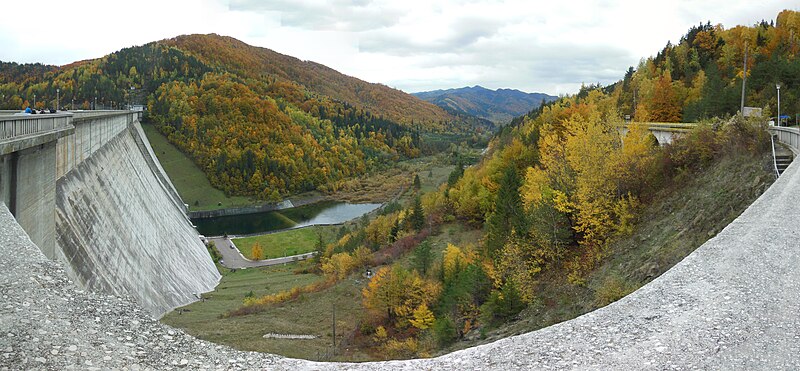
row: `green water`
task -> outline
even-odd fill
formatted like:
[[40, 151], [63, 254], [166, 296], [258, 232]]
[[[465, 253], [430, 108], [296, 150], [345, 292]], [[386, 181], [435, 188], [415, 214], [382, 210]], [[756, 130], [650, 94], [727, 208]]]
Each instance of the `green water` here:
[[225, 234], [234, 235], [242, 235], [258, 233], [311, 225], [342, 223], [358, 217], [377, 208], [381, 204], [352, 204], [332, 202], [322, 202], [314, 204], [276, 211], [242, 215], [225, 216], [210, 218], [192, 219], [199, 233], [208, 236], [217, 236]]

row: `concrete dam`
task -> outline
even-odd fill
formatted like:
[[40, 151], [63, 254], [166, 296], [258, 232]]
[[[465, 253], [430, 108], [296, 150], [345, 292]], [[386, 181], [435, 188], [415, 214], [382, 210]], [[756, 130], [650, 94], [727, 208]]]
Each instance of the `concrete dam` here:
[[[0, 276], [0, 368], [21, 369], [178, 369], [217, 369], [344, 370], [579, 369], [606, 370], [657, 369], [800, 369], [800, 241], [800, 166], [795, 160], [777, 181], [731, 224], [667, 272], [631, 294], [603, 308], [550, 327], [429, 359], [360, 363], [322, 363], [238, 350], [197, 339], [157, 321], [135, 300], [94, 290], [82, 290], [69, 280], [77, 276], [72, 267], [47, 259], [36, 244], [39, 236], [26, 231], [21, 215], [23, 200], [16, 201], [14, 215], [0, 202], [0, 265], [5, 273]], [[112, 164], [99, 160], [94, 174], [74, 177], [97, 177], [86, 185], [105, 189], [118, 178], [97, 175]], [[797, 153], [800, 130], [775, 127], [774, 132]], [[119, 143], [109, 142], [114, 151], [132, 150], [132, 144], [123, 138]], [[126, 218], [104, 210], [97, 217]], [[73, 201], [93, 194], [73, 192]], [[79, 227], [93, 232], [92, 227]]]
[[138, 121], [136, 112], [80, 112], [74, 114], [0, 117], [0, 129], [5, 129], [6, 139], [2, 154], [3, 170], [0, 174], [0, 193], [19, 223], [46, 257], [64, 263], [68, 276], [79, 288], [130, 297], [154, 317], [159, 317], [174, 308], [197, 300], [199, 294], [213, 290], [220, 277], [209, 255], [186, 216], [184, 205], [154, 155]]

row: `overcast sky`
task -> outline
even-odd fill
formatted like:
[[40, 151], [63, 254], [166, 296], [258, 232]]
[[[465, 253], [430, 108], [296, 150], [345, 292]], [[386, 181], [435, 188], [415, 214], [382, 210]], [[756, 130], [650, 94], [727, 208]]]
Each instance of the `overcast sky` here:
[[36, 0], [33, 7], [4, 4], [7, 0], [0, 0], [0, 6], [7, 11], [0, 22], [0, 61], [37, 62], [60, 65], [83, 59], [97, 58], [125, 47], [190, 33], [215, 33], [234, 37], [247, 43], [323, 64], [349, 75], [411, 92], [476, 85], [492, 88], [509, 88], [553, 94], [575, 93], [582, 83], [611, 83], [621, 78], [628, 66], [635, 66], [641, 58], [654, 55], [669, 41], [676, 43], [689, 27], [704, 22], [721, 23], [727, 28], [740, 24], [751, 25], [763, 19], [772, 21], [781, 9], [800, 9], [800, 1], [755, 0], [671, 1], [603, 1], [555, 0], [541, 1], [369, 0], [193, 0], [189, 1], [149, 0], [127, 1], [124, 6], [105, 0]]

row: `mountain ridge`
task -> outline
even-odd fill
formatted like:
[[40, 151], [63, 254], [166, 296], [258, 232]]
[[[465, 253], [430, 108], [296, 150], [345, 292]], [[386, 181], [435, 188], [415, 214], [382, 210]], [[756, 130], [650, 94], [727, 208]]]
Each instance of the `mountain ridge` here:
[[232, 37], [213, 34], [191, 34], [158, 41], [159, 44], [175, 47], [188, 52], [209, 64], [217, 66], [221, 65], [252, 78], [257, 78], [262, 75], [273, 75], [299, 83], [311, 91], [364, 108], [398, 123], [409, 125], [411, 121], [428, 124], [433, 123], [455, 121], [455, 117], [440, 107], [415, 97], [400, 90], [378, 83], [372, 83], [342, 73], [326, 65], [280, 53], [268, 48], [250, 45]]

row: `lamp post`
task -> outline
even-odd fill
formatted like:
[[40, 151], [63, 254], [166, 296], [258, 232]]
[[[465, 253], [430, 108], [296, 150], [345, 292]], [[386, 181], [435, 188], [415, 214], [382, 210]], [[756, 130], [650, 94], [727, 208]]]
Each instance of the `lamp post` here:
[[780, 105], [780, 87], [781, 89], [780, 83], [778, 83], [776, 84], [777, 92], [777, 113], [778, 117], [777, 118], [778, 126], [781, 126], [780, 120], [781, 122]]
[[36, 106], [36, 95], [34, 92], [33, 96], [34, 100], [33, 98], [33, 107], [35, 110]]
[[59, 111], [60, 107], [59, 104], [60, 92], [60, 88], [57, 88], [57, 102], [56, 102], [57, 104], [56, 111]]

